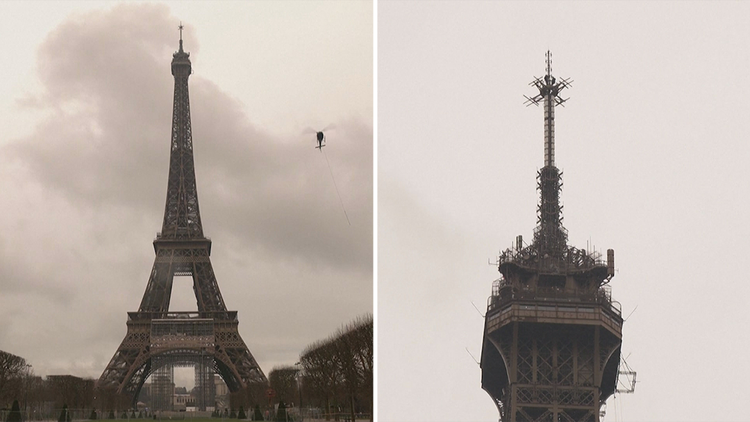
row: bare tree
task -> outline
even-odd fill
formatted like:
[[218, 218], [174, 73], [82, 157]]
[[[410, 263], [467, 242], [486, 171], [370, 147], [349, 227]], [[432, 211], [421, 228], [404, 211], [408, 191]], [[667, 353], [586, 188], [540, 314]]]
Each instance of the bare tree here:
[[370, 414], [370, 419], [372, 419], [373, 379], [374, 355], [373, 336], [374, 328], [372, 315], [368, 315], [353, 322], [351, 329], [346, 335], [346, 341], [350, 346], [356, 379], [356, 384], [352, 393], [356, 395], [360, 400], [360, 407], [367, 409]]
[[336, 360], [343, 378], [343, 382], [349, 404], [351, 420], [354, 420], [356, 410], [364, 407], [371, 411], [372, 391], [373, 345], [372, 337], [373, 327], [372, 317], [368, 316], [359, 318], [343, 328], [338, 332], [334, 342], [336, 346]]
[[341, 404], [349, 408], [350, 418], [354, 419], [358, 411], [366, 411], [372, 415], [373, 351], [373, 319], [370, 314], [357, 319], [343, 327], [328, 339], [314, 343], [306, 348], [300, 359], [304, 369], [304, 387], [312, 400], [318, 393], [320, 402], [325, 404], [326, 414], [331, 414], [331, 404]]
[[93, 408], [95, 380], [91, 379], [85, 379], [70, 375], [51, 375], [47, 377], [47, 388], [50, 393], [50, 398], [54, 403], [55, 409], [67, 404], [69, 409], [73, 416], [82, 418], [89, 414], [86, 410]]
[[264, 402], [266, 391], [268, 387], [268, 384], [263, 382], [254, 382], [237, 391], [229, 394], [229, 406], [233, 409], [237, 409], [241, 406], [246, 409], [249, 409]]
[[335, 346], [332, 340], [317, 342], [308, 347], [301, 357], [300, 361], [305, 371], [305, 377], [306, 383], [320, 398], [325, 410], [327, 420], [331, 412], [332, 406], [336, 400], [336, 393], [341, 384], [342, 377], [335, 359]]
[[12, 404], [13, 400], [22, 398], [24, 391], [24, 381], [31, 373], [31, 366], [26, 363], [25, 359], [7, 352], [0, 351], [0, 406], [7, 408]]
[[283, 366], [281, 367], [274, 367], [268, 376], [270, 386], [276, 393], [275, 398], [277, 402], [282, 401], [285, 403], [296, 402], [299, 395], [298, 393], [297, 378], [298, 369], [292, 366]]
[[38, 417], [43, 414], [45, 408], [45, 404], [48, 400], [49, 394], [47, 390], [45, 381], [39, 376], [35, 376], [31, 373], [24, 378], [23, 397], [23, 408], [28, 411], [32, 418], [36, 415]]

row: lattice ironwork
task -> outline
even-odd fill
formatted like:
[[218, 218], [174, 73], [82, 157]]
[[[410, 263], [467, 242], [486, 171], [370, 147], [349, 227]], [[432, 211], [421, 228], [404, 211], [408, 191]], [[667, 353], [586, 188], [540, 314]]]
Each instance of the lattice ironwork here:
[[[600, 335], [601, 327], [526, 323], [516, 323], [494, 332], [489, 345], [499, 352], [503, 362], [505, 379], [499, 383], [503, 386], [493, 398], [500, 401], [501, 417], [502, 421], [533, 420], [544, 420], [543, 411], [550, 411], [556, 420], [565, 420], [563, 412], [573, 415], [578, 415], [587, 420], [580, 411], [584, 409], [587, 415], [597, 415], [602, 398], [611, 395], [606, 390], [606, 373], [613, 370], [604, 368], [615, 358], [620, 359], [616, 352], [620, 347], [611, 334]], [[593, 356], [606, 356], [607, 360], [601, 363]], [[483, 365], [489, 364], [483, 354]], [[605, 338], [597, 343], [596, 338]], [[518, 413], [523, 407], [524, 413]], [[483, 377], [483, 382], [490, 381]]]
[[573, 369], [575, 364], [573, 350], [573, 343], [571, 339], [567, 338], [561, 338], [557, 344], [558, 348], [557, 357], [557, 384], [562, 385], [574, 385], [574, 373]]
[[587, 347], [578, 347], [578, 362], [577, 366], [578, 370], [577, 377], [577, 384], [585, 386], [590, 386], [594, 385], [594, 369], [593, 348]]
[[537, 368], [536, 372], [535, 383], [538, 383], [547, 385], [553, 383], [552, 374], [553, 376], [554, 356], [553, 343], [551, 339], [546, 338], [542, 338], [533, 342], [537, 345], [536, 368]]
[[531, 85], [535, 86], [539, 92], [535, 97], [527, 97], [527, 105], [543, 103], [544, 111], [544, 166], [537, 174], [537, 187], [541, 194], [541, 198], [538, 208], [538, 226], [534, 233], [534, 245], [540, 256], [550, 255], [556, 257], [561, 257], [566, 248], [567, 238], [567, 232], [562, 225], [562, 207], [559, 200], [560, 193], [562, 186], [562, 175], [555, 165], [555, 106], [564, 104], [567, 99], [560, 98], [560, 92], [569, 87], [572, 82], [568, 79], [562, 78], [558, 80], [551, 73], [551, 54], [547, 51], [547, 72], [543, 78], [535, 78]]
[[192, 136], [189, 99], [188, 78], [192, 71], [189, 54], [182, 49], [182, 41], [180, 41], [180, 49], [173, 56], [171, 69], [175, 80], [169, 175], [166, 204], [162, 229], [160, 236], [165, 239], [188, 239], [203, 238], [203, 233], [199, 210], [194, 166]]
[[592, 411], [587, 410], [575, 409], [567, 409], [560, 412], [558, 417], [558, 421], [573, 422], [593, 422], [597, 420]]
[[541, 257], [547, 255], [556, 258], [562, 258], [566, 250], [567, 244], [567, 231], [563, 226], [562, 206], [560, 202], [560, 193], [562, 189], [562, 173], [555, 166], [545, 166], [537, 172], [537, 188], [540, 193], [540, 201], [537, 210], [537, 227], [534, 231], [534, 245]]
[[[173, 55], [172, 70], [175, 81], [170, 160], [167, 194], [162, 230], [154, 241], [155, 259], [145, 292], [138, 311], [129, 313], [126, 336], [98, 381], [99, 388], [115, 390], [134, 401], [147, 377], [166, 366], [187, 362], [196, 367], [196, 380], [201, 380], [205, 404], [211, 403], [214, 373], [219, 373], [232, 392], [256, 384], [267, 384], [267, 379], [239, 334], [236, 311], [227, 311], [210, 262], [211, 239], [204, 237], [198, 204], [193, 154], [188, 85], [188, 79], [192, 71], [188, 53], [183, 51], [181, 38], [180, 49]], [[198, 313], [168, 312], [174, 276], [192, 276]]]
[[516, 417], [518, 421], [539, 422], [553, 422], [555, 421], [553, 412], [549, 410], [538, 408], [530, 407], [525, 408], [519, 408], [517, 412]]
[[533, 368], [534, 355], [533, 350], [533, 341], [528, 339], [519, 344], [517, 357], [518, 361], [517, 375], [519, 383], [533, 383], [535, 380]]

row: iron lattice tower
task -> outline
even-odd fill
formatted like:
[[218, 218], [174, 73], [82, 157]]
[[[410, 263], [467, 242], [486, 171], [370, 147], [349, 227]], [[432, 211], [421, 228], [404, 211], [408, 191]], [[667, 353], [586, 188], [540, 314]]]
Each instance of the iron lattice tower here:
[[531, 245], [525, 246], [521, 236], [517, 237], [514, 247], [500, 253], [498, 267], [501, 277], [493, 283], [492, 295], [488, 300], [481, 360], [482, 387], [492, 398], [498, 408], [501, 421], [525, 422], [560, 421], [600, 421], [602, 405], [616, 390], [620, 358], [621, 336], [623, 319], [617, 303], [612, 301], [607, 284], [614, 275], [614, 250], [608, 250], [606, 263], [599, 254], [567, 245], [567, 232], [562, 224], [562, 207], [560, 203], [561, 173], [555, 165], [554, 120], [555, 107], [567, 101], [558, 94], [572, 83], [567, 79], [556, 79], [551, 72], [551, 59], [548, 51], [546, 75], [531, 82], [540, 93], [526, 100], [528, 105], [542, 103], [544, 110], [544, 166], [537, 174], [537, 187], [540, 193], [540, 202], [537, 210], [538, 222]]
[[[175, 80], [168, 188], [162, 228], [153, 243], [156, 256], [148, 283], [138, 311], [128, 313], [127, 334], [98, 381], [98, 388], [113, 390], [134, 402], [147, 376], [166, 366], [194, 366], [200, 370], [200, 379], [213, 384], [212, 373], [219, 373], [231, 391], [267, 384], [267, 379], [239, 334], [237, 311], [227, 311], [210, 262], [211, 240], [204, 236], [199, 209], [194, 166], [188, 86], [188, 79], [192, 71], [189, 54], [183, 50], [183, 41], [180, 35], [179, 51], [173, 54], [171, 69]], [[174, 276], [192, 276], [198, 312], [168, 312]], [[206, 392], [214, 386], [199, 386]]]

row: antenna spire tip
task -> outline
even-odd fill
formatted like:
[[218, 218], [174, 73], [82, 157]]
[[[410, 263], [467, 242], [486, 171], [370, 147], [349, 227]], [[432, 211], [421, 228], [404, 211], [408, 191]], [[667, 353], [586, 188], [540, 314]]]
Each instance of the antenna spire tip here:
[[184, 27], [181, 21], [178, 27], [180, 33], [179, 46], [179, 51], [182, 52], [183, 50], [183, 29]]

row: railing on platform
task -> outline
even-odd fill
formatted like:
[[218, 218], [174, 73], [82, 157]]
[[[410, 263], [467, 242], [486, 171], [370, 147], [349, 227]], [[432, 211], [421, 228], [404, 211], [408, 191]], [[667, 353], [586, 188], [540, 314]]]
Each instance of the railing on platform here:
[[128, 312], [128, 320], [134, 321], [147, 320], [158, 320], [162, 319], [177, 320], [213, 319], [215, 320], [230, 321], [237, 321], [237, 311], [196, 311], [194, 312]]
[[622, 319], [619, 313], [611, 312], [615, 308], [609, 307], [591, 306], [595, 304], [544, 303], [518, 301], [506, 304], [493, 314], [488, 313], [487, 328], [488, 332], [492, 331], [515, 318], [522, 319], [546, 320], [550, 322], [568, 320], [574, 320], [591, 323], [600, 322], [617, 333], [621, 333], [622, 325]]
[[490, 312], [499, 307], [503, 307], [507, 303], [518, 301], [524, 301], [564, 303], [579, 304], [598, 304], [603, 306], [618, 317], [621, 317], [621, 310], [618, 302], [612, 300], [611, 295], [611, 288], [607, 286], [603, 286], [594, 291], [588, 290], [572, 289], [572, 290], [550, 287], [523, 288], [513, 287], [512, 284], [502, 278], [493, 281], [492, 294], [488, 299], [487, 310]]

